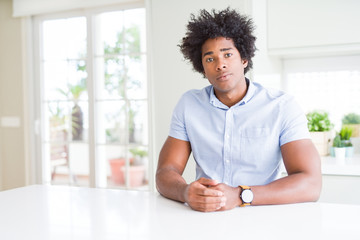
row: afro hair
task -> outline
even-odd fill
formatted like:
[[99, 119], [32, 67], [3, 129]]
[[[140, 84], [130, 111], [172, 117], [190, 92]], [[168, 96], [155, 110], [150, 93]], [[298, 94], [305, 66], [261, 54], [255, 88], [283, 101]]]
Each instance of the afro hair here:
[[254, 27], [251, 19], [238, 13], [235, 10], [227, 9], [217, 12], [213, 8], [212, 13], [201, 9], [198, 17], [191, 13], [191, 19], [188, 24], [186, 34], [179, 46], [181, 51], [183, 54], [185, 59], [191, 62], [195, 71], [202, 73], [204, 73], [201, 56], [202, 46], [206, 40], [221, 37], [229, 38], [233, 40], [235, 46], [239, 52], [242, 59], [246, 59], [248, 61], [248, 65], [245, 69], [245, 74], [250, 68], [251, 70], [253, 64], [251, 58], [254, 57], [256, 49], [255, 44], [256, 37], [253, 34]]

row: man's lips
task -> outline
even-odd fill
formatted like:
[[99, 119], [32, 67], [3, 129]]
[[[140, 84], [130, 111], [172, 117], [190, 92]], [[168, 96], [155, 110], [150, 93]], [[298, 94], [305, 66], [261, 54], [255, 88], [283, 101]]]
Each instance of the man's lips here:
[[226, 80], [230, 77], [231, 73], [224, 73], [216, 77], [217, 80]]

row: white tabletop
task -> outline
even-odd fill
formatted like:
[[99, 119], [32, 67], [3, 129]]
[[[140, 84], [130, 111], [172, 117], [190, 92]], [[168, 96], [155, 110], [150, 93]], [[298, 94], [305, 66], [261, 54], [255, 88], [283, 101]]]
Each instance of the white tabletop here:
[[166, 199], [156, 193], [133, 191], [85, 188], [60, 186], [46, 186], [37, 185], [0, 192], [0, 240], [17, 239], [41, 240], [68, 239], [115, 239], [119, 240], [132, 239], [162, 239], [166, 240], [179, 239], [183, 240], [192, 239], [338, 239], [360, 239], [360, 206], [318, 203], [310, 203], [269, 206], [254, 206], [235, 209], [223, 212], [204, 213], [193, 211], [186, 205]]

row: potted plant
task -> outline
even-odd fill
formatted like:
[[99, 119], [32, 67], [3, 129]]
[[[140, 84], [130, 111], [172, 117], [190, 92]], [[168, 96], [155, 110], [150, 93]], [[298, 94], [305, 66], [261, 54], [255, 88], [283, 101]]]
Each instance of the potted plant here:
[[352, 157], [353, 155], [354, 150], [350, 138], [352, 136], [353, 128], [347, 126], [343, 126], [339, 134], [340, 134], [340, 137], [343, 144], [346, 149], [346, 157]]
[[346, 150], [343, 142], [342, 142], [340, 134], [337, 134], [334, 139], [333, 141], [334, 153], [336, 159], [338, 163], [344, 163], [346, 154]]
[[360, 115], [354, 113], [350, 113], [346, 115], [345, 115], [342, 120], [342, 123], [344, 127], [348, 127], [352, 128], [353, 132], [352, 137], [360, 137]]
[[[138, 187], [144, 185], [145, 175], [145, 170], [146, 170], [144, 162], [144, 158], [147, 154], [146, 151], [139, 148], [133, 148], [129, 150], [132, 156], [129, 160], [129, 166], [128, 170], [129, 178], [129, 187]], [[124, 157], [114, 159], [110, 159], [109, 162], [111, 170], [111, 176], [114, 183], [118, 185], [125, 185], [126, 181], [126, 158]]]
[[309, 112], [306, 116], [308, 121], [308, 127], [312, 140], [320, 155], [321, 156], [325, 156], [329, 154], [330, 145], [331, 139], [331, 130], [333, 129], [333, 125], [329, 119], [328, 113], [324, 111], [311, 111], [313, 112]]
[[143, 165], [144, 163], [144, 157], [147, 156], [147, 151], [143, 149], [139, 148], [133, 148], [129, 150], [134, 158], [134, 165]]
[[130, 167], [130, 172], [129, 170], [130, 177], [129, 179], [131, 188], [132, 187], [136, 187], [141, 186], [144, 184], [146, 168], [145, 163], [145, 158], [147, 155], [147, 151], [143, 149], [138, 147], [139, 148], [133, 148], [129, 150], [131, 152], [133, 159], [133, 161]]

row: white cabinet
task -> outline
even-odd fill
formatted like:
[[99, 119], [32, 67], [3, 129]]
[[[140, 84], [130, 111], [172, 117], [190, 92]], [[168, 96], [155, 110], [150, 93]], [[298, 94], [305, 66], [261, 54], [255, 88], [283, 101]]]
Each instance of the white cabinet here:
[[357, 154], [350, 158], [347, 158], [344, 164], [337, 163], [335, 158], [329, 156], [325, 157], [322, 157], [322, 162], [323, 186], [321, 196], [319, 201], [323, 202], [336, 203], [352, 204], [356, 204], [360, 205], [360, 155]]
[[321, 202], [334, 203], [351, 204], [355, 204], [360, 205], [360, 176], [335, 175], [323, 175], [323, 181], [322, 192], [319, 201]]
[[311, 52], [315, 51], [316, 54], [323, 52], [350, 51], [360, 51], [360, 31], [358, 27], [360, 24], [360, 1], [354, 0], [304, 0], [300, 1], [294, 0], [268, 0], [267, 18], [268, 20], [268, 48], [270, 53], [279, 55], [288, 53], [303, 52]]
[[[360, 205], [360, 155], [357, 154], [350, 158], [346, 158], [345, 163], [341, 164], [337, 163], [335, 158], [330, 156], [322, 157], [321, 163], [322, 179], [322, 190], [321, 195], [319, 201], [327, 203], [353, 204]], [[287, 176], [285, 168], [282, 170], [281, 177]]]

